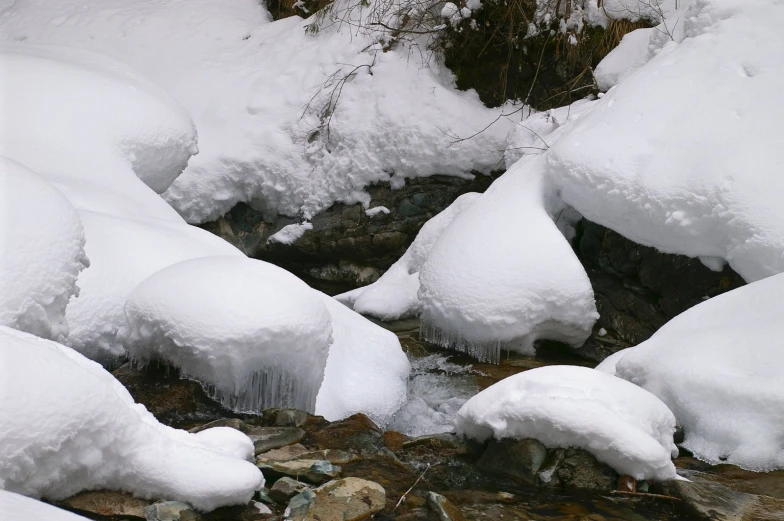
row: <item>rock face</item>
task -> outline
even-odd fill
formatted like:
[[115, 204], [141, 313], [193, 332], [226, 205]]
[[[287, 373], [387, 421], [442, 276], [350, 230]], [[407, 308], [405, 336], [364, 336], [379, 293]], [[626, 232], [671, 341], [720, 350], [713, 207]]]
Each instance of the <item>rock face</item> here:
[[279, 216], [266, 216], [244, 204], [239, 204], [218, 220], [201, 226], [207, 230], [220, 236], [250, 256], [283, 266], [312, 285], [329, 293], [335, 293], [372, 283], [403, 254], [425, 222], [448, 206], [459, 196], [468, 192], [482, 192], [491, 184], [493, 177], [478, 175], [473, 180], [444, 176], [437, 176], [408, 180], [403, 188], [394, 191], [387, 183], [366, 188], [371, 196], [371, 208], [382, 206], [389, 210], [388, 214], [381, 212], [369, 217], [360, 204], [348, 205], [336, 204], [312, 219], [313, 228], [291, 245], [267, 242], [268, 238], [288, 224], [300, 223], [302, 219]]

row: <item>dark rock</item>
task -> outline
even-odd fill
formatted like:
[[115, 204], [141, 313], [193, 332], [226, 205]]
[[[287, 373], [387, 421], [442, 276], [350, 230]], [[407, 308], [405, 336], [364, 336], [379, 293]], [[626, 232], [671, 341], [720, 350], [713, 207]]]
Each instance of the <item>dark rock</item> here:
[[537, 474], [537, 482], [551, 486], [559, 486], [565, 488], [572, 488], [602, 490], [608, 491], [615, 489], [619, 478], [618, 474], [608, 466], [599, 462], [592, 454], [582, 449], [574, 448], [549, 450], [547, 459]]
[[504, 440], [491, 440], [477, 463], [478, 468], [494, 473], [503, 474], [530, 483], [534, 483], [536, 475], [546, 460], [548, 452], [547, 448], [537, 440], [531, 439], [515, 440], [508, 439]]
[[350, 417], [340, 421], [328, 424], [322, 427], [314, 429], [308, 429], [308, 435], [307, 439], [322, 449], [330, 448], [359, 453], [367, 452], [374, 453], [383, 446], [381, 430], [366, 416], [362, 414], [355, 414]]
[[[311, 452], [307, 448], [300, 444], [294, 444], [271, 450], [261, 453], [257, 455], [257, 461], [288, 461], [296, 459], [305, 454]], [[312, 459], [323, 459], [321, 458], [309, 458]]]
[[241, 420], [237, 418], [223, 418], [212, 422], [189, 429], [189, 432], [193, 433], [197, 433], [210, 428], [219, 427], [229, 427], [240, 431], [247, 434], [251, 429], [252, 427], [246, 424]]
[[147, 507], [144, 512], [147, 521], [199, 521], [203, 518], [186, 503], [175, 501], [165, 501], [167, 502], [156, 503]]
[[[306, 423], [308, 419], [308, 414], [304, 411], [296, 409], [283, 409], [277, 410], [274, 415], [269, 415], [273, 425], [278, 426], [283, 426], [300, 427]], [[267, 421], [267, 411], [265, 411], [265, 421]]]
[[342, 467], [334, 465], [324, 460], [292, 460], [290, 461], [257, 461], [257, 465], [262, 471], [265, 477], [271, 480], [276, 480], [283, 477], [288, 477], [305, 481], [312, 484], [319, 485], [340, 476]]
[[340, 480], [332, 481], [318, 488], [306, 491], [292, 498], [289, 504], [287, 519], [294, 521], [358, 521], [367, 519], [384, 508], [386, 501], [385, 489], [378, 484], [367, 480], [355, 478], [346, 478]]
[[430, 491], [427, 495], [427, 500], [429, 507], [437, 514], [439, 521], [464, 521], [465, 519], [460, 510], [445, 497], [437, 493]]
[[270, 490], [269, 495], [275, 502], [282, 504], [287, 504], [292, 497], [305, 491], [310, 489], [310, 486], [302, 482], [286, 477], [282, 477], [276, 481]]
[[247, 434], [254, 444], [256, 455], [264, 452], [297, 443], [302, 440], [306, 432], [299, 428], [293, 427], [254, 427]]
[[103, 516], [125, 516], [129, 518], [135, 517], [141, 519], [145, 519], [145, 509], [152, 504], [152, 501], [137, 498], [125, 493], [110, 491], [87, 491], [68, 498], [59, 503], [59, 505], [68, 509], [97, 514]]

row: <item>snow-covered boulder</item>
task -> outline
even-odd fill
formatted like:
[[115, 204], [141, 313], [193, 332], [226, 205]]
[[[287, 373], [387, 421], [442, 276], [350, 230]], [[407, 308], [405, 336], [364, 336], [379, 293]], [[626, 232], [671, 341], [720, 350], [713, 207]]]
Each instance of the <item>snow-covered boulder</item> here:
[[678, 450], [674, 443], [675, 417], [665, 404], [654, 395], [621, 379], [592, 369], [574, 366], [550, 366], [526, 371], [504, 379], [476, 395], [463, 405], [455, 420], [457, 433], [481, 441], [491, 438], [536, 439], [549, 448], [579, 447], [588, 451], [621, 474], [639, 479], [663, 481], [678, 478], [672, 459], [677, 456]]
[[88, 519], [83, 517], [25, 496], [0, 489], [0, 519], [11, 521], [85, 521]]
[[784, 271], [784, 205], [780, 204], [784, 186], [781, 170], [784, 154], [780, 121], [784, 120], [784, 104], [779, 102], [784, 76], [784, 4], [762, 0], [702, 0], [689, 2], [678, 22], [683, 31], [672, 39], [658, 32], [655, 56], [612, 89], [548, 151], [549, 173], [566, 200], [588, 219], [608, 227], [641, 244], [667, 252], [707, 258], [716, 267], [716, 259], [723, 259], [749, 282]]
[[321, 294], [322, 299], [331, 316], [333, 336], [333, 342], [330, 347], [323, 381], [316, 403], [316, 413], [331, 421], [342, 419], [357, 413], [363, 413], [379, 425], [385, 425], [406, 400], [407, 386], [410, 365], [395, 334], [380, 327], [349, 309], [331, 297]]
[[3, 383], [0, 387], [0, 489], [55, 500], [64, 498], [83, 490], [99, 488], [124, 491], [145, 498], [163, 498], [185, 501], [202, 510], [211, 510], [220, 506], [247, 503], [264, 481], [258, 467], [242, 458], [248, 455], [249, 439], [244, 449], [235, 439], [242, 434], [222, 434], [226, 449], [215, 450], [215, 435], [201, 437], [161, 425], [143, 406], [136, 404], [123, 386], [99, 365], [65, 346], [5, 327], [0, 326], [0, 377]]
[[65, 318], [66, 306], [71, 296], [78, 294], [77, 276], [89, 264], [84, 249], [85, 240], [83, 227], [77, 212], [66, 198], [47, 180], [16, 162], [0, 156], [0, 264], [0, 324], [62, 342], [68, 334], [68, 324]]
[[635, 30], [623, 36], [621, 42], [595, 67], [594, 74], [598, 87], [603, 91], [607, 91], [647, 62], [650, 57], [649, 44], [651, 37], [658, 28], [644, 28]]
[[394, 264], [374, 283], [334, 297], [339, 301], [351, 307], [359, 313], [387, 321], [397, 320], [420, 314], [421, 304], [418, 297], [419, 283], [419, 272], [427, 259], [435, 242], [456, 216], [472, 204], [481, 195], [477, 193], [468, 193], [459, 197], [447, 208], [425, 223], [403, 256]]
[[784, 439], [781, 434], [784, 423], [784, 315], [780, 302], [784, 293], [784, 275], [776, 275], [713, 298], [690, 309], [670, 321], [645, 342], [622, 352], [615, 361], [616, 375], [640, 386], [656, 395], [670, 407], [684, 431], [685, 439], [683, 445], [699, 458], [714, 464], [728, 463], [752, 470], [765, 471], [784, 468]]
[[332, 337], [330, 314], [318, 294], [287, 271], [265, 262], [239, 257], [207, 257], [182, 262], [157, 272], [141, 283], [128, 298], [125, 310], [130, 330], [129, 356], [140, 362], [161, 359], [179, 368], [182, 375], [200, 381], [214, 397], [234, 410], [258, 412], [267, 407], [293, 407], [313, 412], [318, 391], [321, 385]]
[[542, 156], [529, 156], [521, 159], [468, 208], [457, 216], [436, 242], [420, 273], [419, 297], [423, 304], [422, 329], [424, 338], [434, 343], [464, 351], [481, 360], [497, 362], [503, 349], [532, 353], [534, 341], [540, 338], [556, 339], [579, 347], [590, 334], [592, 325], [598, 317], [591, 286], [585, 271], [548, 211]]

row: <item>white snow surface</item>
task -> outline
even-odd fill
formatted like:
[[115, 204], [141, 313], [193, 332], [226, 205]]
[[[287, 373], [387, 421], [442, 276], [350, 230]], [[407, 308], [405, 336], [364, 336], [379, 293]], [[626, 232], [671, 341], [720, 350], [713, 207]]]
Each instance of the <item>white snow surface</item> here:
[[0, 519], [8, 521], [85, 521], [88, 519], [78, 515], [25, 496], [0, 489]]
[[[222, 0], [142, 0], [130, 4], [124, 0], [23, 0], [5, 1], [6, 9], [0, 9], [0, 34], [4, 39], [82, 47], [106, 53], [139, 69], [183, 104], [193, 117], [199, 130], [199, 153], [167, 192], [165, 197], [190, 223], [216, 219], [239, 201], [248, 201], [265, 211], [309, 217], [336, 201], [369, 203], [369, 195], [362, 189], [370, 183], [390, 181], [397, 187], [407, 178], [438, 174], [469, 176], [472, 170], [487, 173], [498, 165], [509, 125], [503, 120], [473, 139], [452, 145], [457, 138], [470, 136], [495, 119], [502, 109], [485, 109], [475, 92], [457, 92], [452, 75], [434, 59], [427, 62], [417, 49], [403, 42], [382, 53], [381, 32], [353, 30], [360, 20], [366, 20], [375, 5], [359, 6], [347, 0], [339, 0], [334, 10], [347, 16], [347, 23], [332, 23], [328, 16], [315, 35], [304, 30], [312, 21], [293, 17], [273, 22], [265, 8], [256, 0], [235, 0], [229, 7]], [[339, 90], [339, 99], [328, 118], [321, 118]]]
[[784, 287], [784, 275], [776, 275], [710, 299], [690, 309], [668, 322], [648, 340], [637, 346], [626, 350], [615, 360], [616, 374], [654, 393], [672, 409], [685, 434], [684, 446], [697, 457], [713, 464], [726, 463], [757, 471], [766, 471], [784, 468], [784, 439], [781, 434], [781, 426], [784, 422], [784, 343], [781, 333], [784, 316], [780, 305]]
[[[0, 387], [0, 488], [30, 496], [56, 500], [65, 498], [80, 491], [98, 488], [123, 491], [145, 498], [163, 498], [184, 501], [201, 510], [211, 510], [220, 506], [247, 503], [264, 482], [261, 472], [254, 464], [234, 455], [238, 452], [236, 437], [242, 433], [198, 436], [161, 425], [142, 405], [135, 404], [129, 393], [110, 373], [73, 350], [54, 342], [0, 326], [0, 375], [4, 384]], [[215, 443], [220, 436], [230, 442], [225, 449], [215, 450]], [[249, 439], [241, 455], [247, 457]]]
[[0, 267], [0, 324], [44, 337], [61, 341], [68, 335], [68, 324], [65, 317], [66, 306], [71, 296], [78, 295], [77, 276], [89, 264], [84, 249], [85, 240], [83, 227], [77, 212], [66, 198], [54, 186], [41, 176], [16, 162], [0, 155]]
[[471, 398], [460, 410], [455, 421], [457, 433], [481, 441], [491, 438], [537, 439], [549, 448], [579, 447], [588, 451], [623, 475], [629, 475], [637, 479], [664, 481], [678, 478], [671, 459], [677, 456], [678, 450], [674, 443], [675, 417], [663, 402], [652, 394], [619, 378], [588, 368], [573, 366], [549, 366], [526, 371], [504, 379]]
[[333, 342], [330, 347], [323, 382], [316, 401], [316, 413], [331, 421], [342, 419], [356, 413], [364, 413], [379, 425], [386, 425], [394, 414], [406, 401], [407, 381], [411, 368], [395, 334], [376, 325], [360, 315], [352, 311], [331, 297], [318, 293], [331, 316], [333, 336]]
[[481, 195], [477, 193], [468, 193], [459, 197], [447, 208], [425, 223], [403, 256], [394, 264], [374, 283], [337, 296], [337, 300], [350, 307], [361, 314], [373, 316], [382, 320], [391, 321], [418, 315], [422, 307], [418, 297], [419, 283], [419, 272], [427, 259], [434, 244], [456, 216], [472, 204]]
[[313, 230], [313, 225], [309, 222], [304, 222], [306, 223], [290, 224], [285, 226], [267, 239], [267, 243], [279, 243], [289, 245], [293, 243], [304, 235], [306, 231]]
[[614, 87], [551, 148], [548, 155], [550, 176], [558, 186], [565, 201], [589, 219], [617, 231], [636, 242], [655, 247], [664, 252], [724, 259], [749, 282], [784, 271], [784, 207], [779, 199], [784, 190], [780, 123], [784, 118], [784, 105], [778, 102], [784, 78], [784, 38], [780, 29], [784, 21], [784, 4], [762, 0], [693, 0], [685, 6], [674, 41], [660, 34], [652, 45], [653, 58]]
[[178, 263], [155, 273], [139, 284], [127, 300], [125, 310], [130, 330], [129, 356], [143, 363], [152, 359], [161, 359], [179, 368], [182, 375], [200, 381], [210, 393], [230, 408], [240, 411], [258, 412], [267, 407], [291, 407], [313, 412], [317, 394], [322, 382], [332, 337], [330, 314], [318, 294], [289, 272], [265, 262], [241, 257], [206, 257]]
[[623, 79], [646, 63], [651, 56], [649, 52], [649, 41], [657, 28], [641, 28], [624, 35], [619, 45], [606, 55], [594, 70], [594, 76], [598, 86], [602, 91], [606, 91], [617, 84]]

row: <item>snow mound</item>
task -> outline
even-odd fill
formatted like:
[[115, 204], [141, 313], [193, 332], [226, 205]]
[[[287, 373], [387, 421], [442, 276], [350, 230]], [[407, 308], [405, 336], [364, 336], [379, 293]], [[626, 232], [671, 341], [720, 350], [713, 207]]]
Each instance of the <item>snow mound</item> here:
[[308, 222], [303, 223], [287, 225], [267, 239], [267, 243], [279, 243], [287, 245], [292, 244], [304, 235], [305, 232], [313, 229], [313, 225]]
[[22, 495], [0, 490], [0, 518], [9, 521], [85, 521], [88, 519], [83, 517]]
[[137, 285], [156, 272], [173, 264], [190, 259], [217, 255], [242, 257], [241, 252], [223, 240], [203, 230], [181, 223], [159, 220], [134, 220], [81, 210], [81, 216], [87, 238], [86, 250], [92, 265], [81, 273], [79, 280], [80, 297], [71, 301], [66, 310], [66, 316], [72, 329], [67, 344], [89, 358], [108, 364], [125, 353], [126, 318], [123, 309], [127, 298]]
[[210, 448], [197, 436], [161, 425], [144, 407], [135, 403], [130, 395], [114, 377], [100, 366], [65, 346], [4, 327], [0, 327], [0, 374], [3, 382], [0, 391], [0, 487], [8, 491], [55, 500], [62, 499], [83, 490], [98, 488], [124, 491], [140, 497], [173, 499], [188, 502], [198, 509], [211, 510], [221, 506], [247, 503], [264, 482], [261, 473], [253, 463]]
[[566, 200], [588, 219], [613, 229], [634, 241], [670, 253], [724, 259], [749, 282], [784, 271], [784, 207], [781, 202], [784, 184], [780, 166], [784, 160], [780, 123], [784, 118], [784, 105], [779, 100], [784, 77], [784, 43], [781, 28], [784, 23], [784, 4], [762, 0], [702, 0], [689, 3], [680, 19], [683, 30], [673, 41], [660, 35], [654, 57], [611, 90], [556, 143], [548, 153], [550, 173]]
[[776, 275], [713, 298], [690, 309], [670, 321], [645, 342], [635, 347], [625, 350], [616, 362], [616, 374], [646, 389], [661, 398], [672, 410], [685, 433], [684, 446], [697, 457], [713, 464], [728, 463], [759, 472], [784, 468], [784, 440], [781, 429], [784, 422], [784, 343], [781, 333], [784, 316], [780, 305], [784, 287], [784, 275]]
[[3, 95], [0, 99], [0, 111], [3, 115], [3, 124], [0, 128], [0, 153], [17, 161], [46, 177], [60, 189], [76, 208], [134, 217], [158, 218], [181, 221], [177, 214], [151, 190], [163, 192], [186, 166], [189, 157], [197, 152], [195, 127], [186, 112], [164, 92], [127, 67], [106, 57], [79, 49], [27, 44], [8, 44], [0, 46], [0, 68], [3, 78]]
[[489, 438], [535, 438], [549, 448], [579, 447], [586, 450], [621, 474], [644, 480], [664, 481], [678, 478], [671, 459], [677, 456], [678, 450], [674, 443], [675, 417], [665, 404], [652, 394], [623, 380], [592, 369], [574, 366], [550, 366], [526, 371], [504, 379], [471, 398], [457, 413], [456, 432], [481, 442]]
[[89, 264], [84, 249], [85, 240], [83, 227], [77, 212], [66, 198], [50, 183], [34, 172], [7, 158], [0, 156], [0, 244], [0, 324], [62, 342], [68, 334], [68, 324], [65, 317], [66, 306], [71, 296], [78, 295], [79, 289], [76, 284], [79, 273]]
[[188, 109], [198, 126], [200, 152], [166, 193], [165, 198], [191, 223], [217, 219], [241, 200], [270, 212], [309, 217], [336, 202], [370, 202], [364, 187], [374, 182], [391, 182], [398, 187], [406, 178], [441, 174], [467, 177], [474, 171], [488, 173], [498, 165], [509, 126], [503, 119], [475, 138], [453, 145], [458, 138], [472, 135], [497, 118], [502, 109], [486, 109], [474, 92], [457, 92], [451, 72], [402, 38], [389, 49], [374, 26], [369, 31], [353, 30], [380, 6], [339, 0], [330, 11], [346, 18], [344, 23], [333, 22], [329, 15], [316, 27], [296, 16], [272, 22], [266, 9], [257, 0], [235, 0], [228, 6], [221, 0], [138, 1], [112, 0], [93, 2], [85, 9], [83, 0], [17, 0], [0, 18], [0, 39], [83, 47], [105, 53], [132, 65], [163, 87]]
[[385, 425], [406, 400], [407, 379], [410, 372], [410, 366], [396, 335], [378, 326], [326, 295], [320, 294], [332, 320], [333, 342], [330, 347], [323, 381], [316, 403], [316, 413], [331, 421], [339, 420], [357, 413], [363, 413], [379, 425]]
[[636, 29], [624, 35], [619, 45], [610, 52], [595, 68], [594, 74], [598, 87], [605, 92], [617, 84], [627, 76], [646, 63], [650, 57], [649, 50], [649, 41], [657, 29], [653, 28]]
[[258, 260], [234, 257], [207, 257], [182, 262], [157, 272], [142, 282], [128, 298], [125, 309], [130, 331], [129, 356], [143, 363], [153, 359], [161, 359], [179, 368], [183, 375], [201, 382], [210, 394], [227, 406], [238, 411], [259, 412], [266, 407], [291, 407], [313, 412], [318, 391], [321, 385], [332, 336], [330, 314], [316, 292], [285, 270]]
[[546, 188], [542, 174], [544, 162], [541, 156], [528, 156], [517, 162], [468, 208], [457, 216], [436, 242], [420, 273], [419, 297], [423, 305], [422, 334], [427, 341], [466, 352], [479, 360], [497, 362], [502, 348], [533, 354], [533, 342], [540, 338], [556, 339], [579, 347], [590, 334], [592, 325], [597, 318], [592, 289], [586, 273], [546, 208]]
[[391, 321], [418, 315], [422, 309], [417, 293], [420, 287], [419, 272], [427, 259], [434, 244], [456, 216], [472, 204], [481, 195], [477, 193], [468, 193], [459, 197], [447, 208], [425, 223], [403, 256], [394, 264], [375, 283], [337, 296], [336, 299], [361, 314], [373, 316], [382, 320]]

